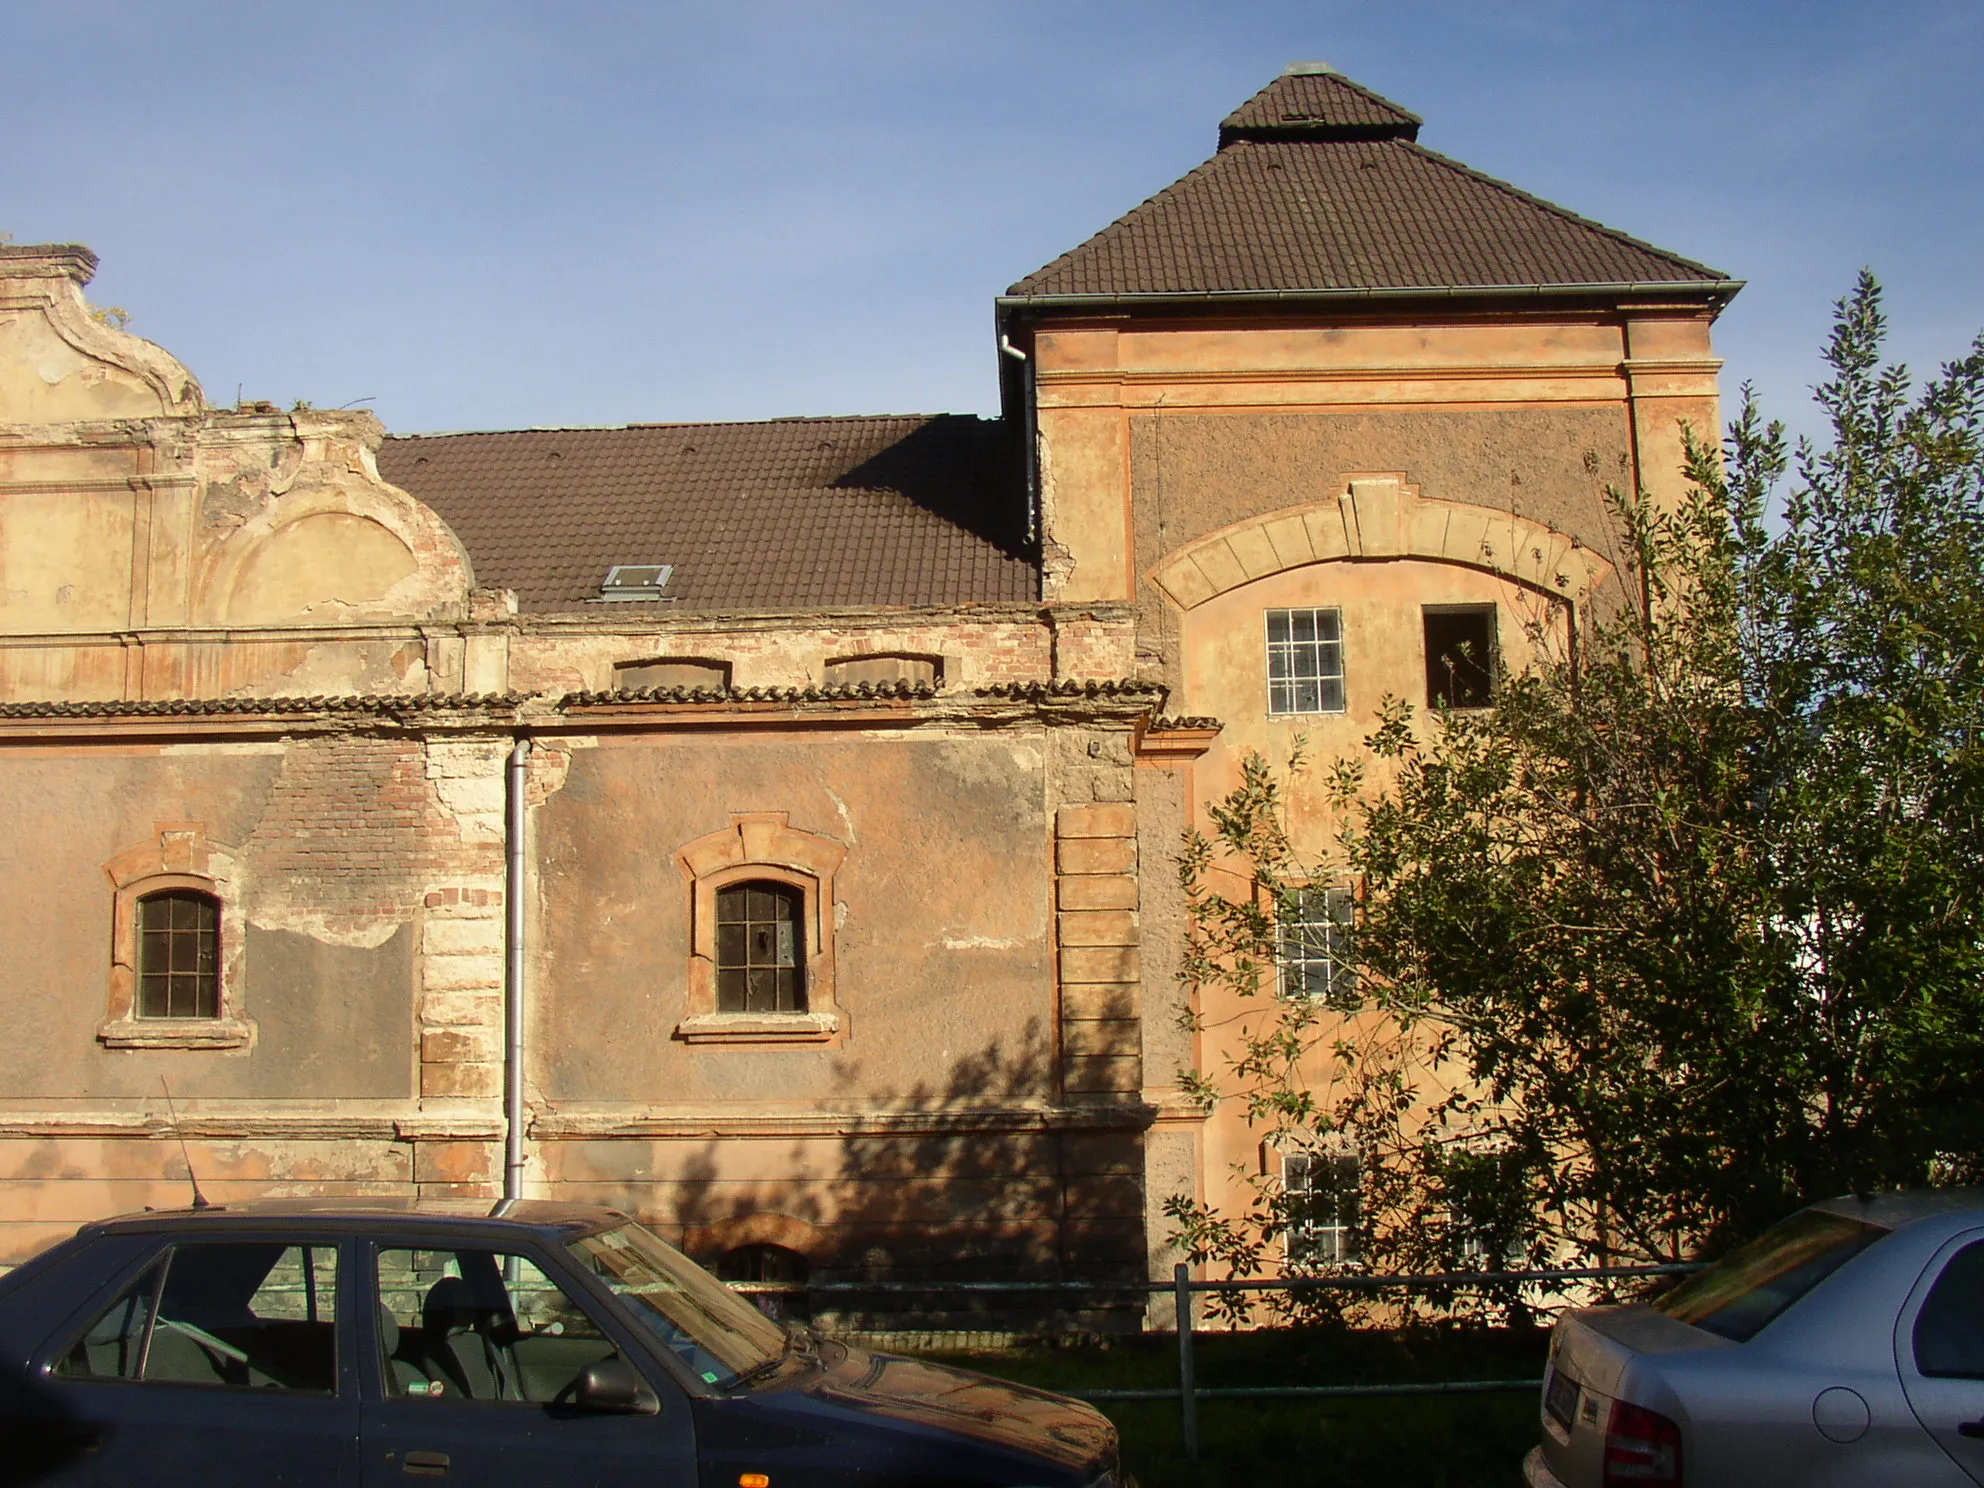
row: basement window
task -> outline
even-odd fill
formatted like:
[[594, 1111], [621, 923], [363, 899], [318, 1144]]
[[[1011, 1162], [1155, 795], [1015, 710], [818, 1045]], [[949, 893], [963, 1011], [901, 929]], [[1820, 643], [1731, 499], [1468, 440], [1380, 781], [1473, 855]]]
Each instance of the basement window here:
[[1428, 707], [1460, 709], [1491, 706], [1495, 656], [1496, 609], [1492, 606], [1428, 606], [1423, 613]]

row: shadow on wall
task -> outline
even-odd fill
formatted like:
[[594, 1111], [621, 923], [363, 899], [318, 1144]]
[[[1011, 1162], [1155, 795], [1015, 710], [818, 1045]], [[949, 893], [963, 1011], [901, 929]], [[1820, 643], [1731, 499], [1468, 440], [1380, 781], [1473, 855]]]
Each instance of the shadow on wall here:
[[[959, 1297], [902, 1290], [928, 1282], [1049, 1280], [1136, 1281], [1144, 1274], [1140, 1129], [1047, 1130], [1035, 1115], [1051, 1095], [1052, 1046], [1039, 1020], [1031, 1020], [1014, 1041], [998, 1040], [955, 1061], [944, 1080], [880, 1093], [859, 1062], [845, 1061], [835, 1070], [840, 1091], [872, 1118], [840, 1136], [833, 1168], [808, 1181], [723, 1182], [722, 1142], [707, 1142], [683, 1170], [675, 1216], [689, 1252], [734, 1280], [809, 1279], [815, 1283], [882, 1282], [888, 1290], [817, 1297], [815, 1313], [850, 1328], [1100, 1329], [1133, 1327], [1143, 1299], [1115, 1298], [1124, 1307], [1066, 1307], [1053, 1295]], [[788, 1165], [798, 1172], [810, 1154], [795, 1143]]]

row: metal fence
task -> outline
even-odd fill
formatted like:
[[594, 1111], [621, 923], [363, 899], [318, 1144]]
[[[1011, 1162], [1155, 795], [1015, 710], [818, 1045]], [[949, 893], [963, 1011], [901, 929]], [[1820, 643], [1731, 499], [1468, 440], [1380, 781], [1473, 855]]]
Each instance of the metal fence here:
[[746, 1295], [1032, 1295], [1073, 1294], [1082, 1296], [1171, 1294], [1177, 1317], [1178, 1383], [1175, 1388], [1067, 1391], [1090, 1402], [1179, 1400], [1181, 1434], [1187, 1458], [1198, 1459], [1197, 1407], [1199, 1400], [1256, 1400], [1468, 1395], [1541, 1390], [1539, 1378], [1334, 1385], [1200, 1386], [1196, 1378], [1193, 1294], [1307, 1293], [1322, 1292], [1374, 1294], [1395, 1291], [1422, 1294], [1492, 1291], [1515, 1287], [1684, 1275], [1700, 1268], [1696, 1263], [1423, 1274], [1341, 1275], [1242, 1280], [1199, 1280], [1180, 1262], [1170, 1282], [1087, 1283], [1058, 1281], [932, 1282], [730, 1283]]

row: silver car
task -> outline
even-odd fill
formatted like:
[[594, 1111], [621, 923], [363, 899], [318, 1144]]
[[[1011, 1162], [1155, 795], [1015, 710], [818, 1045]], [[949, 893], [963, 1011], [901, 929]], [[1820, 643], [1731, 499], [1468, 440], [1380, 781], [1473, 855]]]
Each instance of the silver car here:
[[1984, 1189], [1836, 1199], [1807, 1208], [1649, 1304], [1568, 1311], [1556, 1324], [1542, 1400], [1542, 1442], [1523, 1463], [1529, 1488], [1930, 1488], [1984, 1486]]

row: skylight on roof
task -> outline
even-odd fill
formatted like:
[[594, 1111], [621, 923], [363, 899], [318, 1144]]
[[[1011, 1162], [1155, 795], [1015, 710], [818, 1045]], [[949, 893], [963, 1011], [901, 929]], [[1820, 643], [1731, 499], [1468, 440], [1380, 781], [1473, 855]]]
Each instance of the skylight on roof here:
[[672, 565], [664, 564], [616, 565], [610, 568], [600, 587], [598, 602], [627, 601], [652, 601], [675, 598], [664, 593], [673, 571]]

